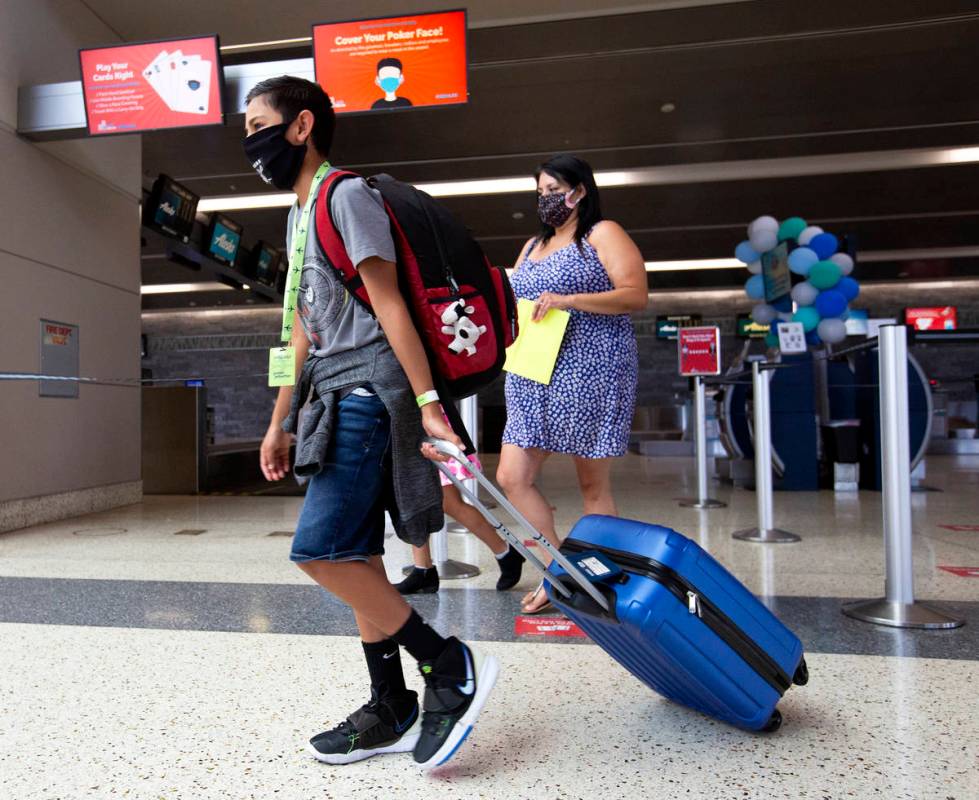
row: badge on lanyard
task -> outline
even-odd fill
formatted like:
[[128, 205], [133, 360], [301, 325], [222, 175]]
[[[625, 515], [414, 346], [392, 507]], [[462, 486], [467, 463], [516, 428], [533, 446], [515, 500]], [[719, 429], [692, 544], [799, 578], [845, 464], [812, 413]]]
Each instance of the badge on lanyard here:
[[[324, 162], [317, 171], [312, 181], [308, 197], [293, 231], [284, 295], [282, 324], [280, 337], [283, 342], [290, 342], [293, 334], [293, 324], [298, 298], [298, 292], [305, 256], [312, 207], [320, 186], [330, 169], [330, 163]], [[269, 357], [269, 373], [268, 386], [273, 387], [295, 385], [295, 348], [286, 345], [270, 349]]]

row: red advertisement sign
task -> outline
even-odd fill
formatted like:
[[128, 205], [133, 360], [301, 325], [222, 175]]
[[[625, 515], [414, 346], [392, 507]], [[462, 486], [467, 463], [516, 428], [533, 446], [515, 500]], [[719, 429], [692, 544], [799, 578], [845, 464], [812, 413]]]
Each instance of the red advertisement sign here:
[[313, 26], [313, 43], [316, 80], [329, 94], [337, 113], [360, 112], [467, 103], [468, 99], [466, 32], [466, 11], [458, 11], [320, 24]]
[[952, 306], [940, 307], [906, 308], [905, 313], [905, 324], [919, 330], [955, 330], [957, 326], [957, 308]]
[[979, 578], [979, 567], [949, 566], [939, 566], [940, 569], [960, 577]]
[[516, 616], [515, 621], [515, 635], [559, 636], [568, 637], [585, 637], [586, 635], [575, 623], [564, 617]]
[[221, 124], [223, 120], [221, 88], [222, 76], [217, 36], [124, 45], [79, 51], [84, 101], [89, 134], [94, 135], [129, 133], [161, 129]]
[[679, 329], [678, 348], [679, 374], [683, 376], [710, 375], [719, 375], [721, 370], [720, 355], [720, 331], [718, 327], [692, 327]]

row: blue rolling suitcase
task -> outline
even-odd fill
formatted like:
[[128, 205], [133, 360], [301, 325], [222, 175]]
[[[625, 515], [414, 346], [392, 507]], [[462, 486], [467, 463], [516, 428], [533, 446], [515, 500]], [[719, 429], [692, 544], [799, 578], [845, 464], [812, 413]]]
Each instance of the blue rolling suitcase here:
[[777, 702], [792, 684], [804, 685], [809, 679], [801, 641], [732, 575], [697, 544], [670, 528], [602, 515], [582, 517], [558, 552], [521, 516], [486, 477], [473, 470], [460, 451], [449, 443], [431, 440], [439, 450], [466, 465], [481, 485], [555, 558], [548, 569], [460, 482], [443, 470], [494, 526], [497, 532], [545, 574], [548, 598], [613, 658], [659, 694], [721, 720], [749, 730], [774, 731], [782, 724]]

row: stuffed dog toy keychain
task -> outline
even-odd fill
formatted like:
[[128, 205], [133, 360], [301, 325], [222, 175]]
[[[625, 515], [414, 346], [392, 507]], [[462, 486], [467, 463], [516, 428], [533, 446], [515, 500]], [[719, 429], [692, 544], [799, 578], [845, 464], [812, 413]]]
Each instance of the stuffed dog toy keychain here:
[[477, 325], [468, 317], [475, 312], [474, 306], [465, 306], [462, 300], [450, 305], [442, 312], [441, 319], [443, 323], [442, 333], [453, 336], [453, 340], [448, 346], [449, 350], [457, 355], [465, 351], [469, 357], [473, 355], [478, 351], [475, 345], [479, 337], [487, 331], [486, 326]]

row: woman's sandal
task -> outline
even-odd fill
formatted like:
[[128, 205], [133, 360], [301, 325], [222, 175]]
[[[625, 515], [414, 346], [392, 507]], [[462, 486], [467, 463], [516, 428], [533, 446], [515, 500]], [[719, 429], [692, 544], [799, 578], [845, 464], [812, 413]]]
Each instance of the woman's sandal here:
[[[550, 611], [554, 611], [556, 608], [544, 592], [543, 580], [534, 590], [524, 597], [521, 603], [521, 612], [526, 615], [539, 615]], [[527, 607], [535, 603], [542, 592], [545, 599], [544, 603], [537, 607], [532, 609]]]

